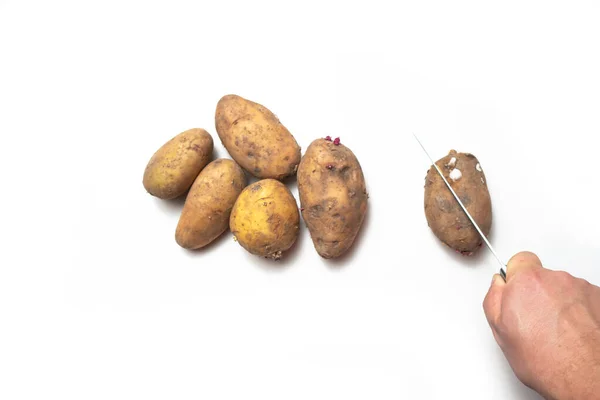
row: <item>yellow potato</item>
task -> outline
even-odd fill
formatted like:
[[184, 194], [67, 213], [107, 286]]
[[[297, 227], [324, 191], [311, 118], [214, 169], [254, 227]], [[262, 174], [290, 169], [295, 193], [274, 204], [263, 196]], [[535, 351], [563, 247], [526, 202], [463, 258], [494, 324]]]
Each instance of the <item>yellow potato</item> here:
[[211, 160], [213, 148], [213, 139], [204, 129], [194, 128], [181, 133], [162, 146], [151, 158], [144, 172], [143, 183], [146, 190], [152, 195], [162, 199], [173, 199], [185, 193], [190, 187], [200, 172]]
[[215, 117], [216, 129], [223, 144], [233, 159], [252, 175], [262, 179], [269, 178], [281, 180], [287, 176], [295, 174], [301, 157], [300, 147], [290, 132], [285, 128], [274, 114], [265, 107], [236, 95], [227, 95], [220, 99], [217, 106]]
[[287, 250], [293, 245], [297, 238], [299, 230], [299, 213], [296, 201], [291, 193], [284, 184], [276, 180], [266, 179], [250, 185], [244, 189], [238, 198], [233, 208], [230, 219], [230, 228], [239, 244], [253, 254], [277, 260], [281, 258], [283, 252]]
[[365, 180], [360, 164], [351, 150], [340, 143], [338, 138], [335, 142], [324, 139], [317, 139], [311, 143], [302, 159], [298, 172], [298, 184], [303, 218], [307, 225], [315, 248], [320, 256], [324, 258], [336, 258], [345, 253], [351, 246], [362, 225], [367, 209], [367, 194]]
[[239, 165], [232, 160], [226, 159], [217, 159], [206, 166], [194, 182], [188, 194], [176, 231], [176, 241], [182, 247], [189, 249], [196, 249], [206, 246], [222, 234], [228, 227], [231, 211], [236, 200], [246, 184], [246, 177]]

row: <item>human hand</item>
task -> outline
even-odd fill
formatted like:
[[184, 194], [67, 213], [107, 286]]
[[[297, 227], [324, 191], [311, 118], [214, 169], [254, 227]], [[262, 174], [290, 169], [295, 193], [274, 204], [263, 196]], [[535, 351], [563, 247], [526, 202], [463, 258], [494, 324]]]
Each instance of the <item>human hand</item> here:
[[496, 274], [483, 303], [485, 313], [495, 338], [516, 375], [522, 382], [550, 400], [577, 400], [600, 399], [600, 288], [582, 279], [576, 278], [565, 272], [545, 269], [536, 254], [525, 252], [516, 255], [508, 262], [506, 283]]

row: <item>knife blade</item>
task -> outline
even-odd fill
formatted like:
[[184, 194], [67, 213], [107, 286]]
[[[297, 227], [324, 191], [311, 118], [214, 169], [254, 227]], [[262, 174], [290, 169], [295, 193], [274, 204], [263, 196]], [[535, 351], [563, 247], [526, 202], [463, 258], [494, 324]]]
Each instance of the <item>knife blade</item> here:
[[471, 222], [486, 245], [490, 251], [496, 259], [500, 265], [500, 274], [506, 282], [506, 264], [502, 262], [485, 235], [483, 233], [474, 219], [470, 214], [452, 187], [444, 176], [442, 172], [427, 151], [417, 136], [413, 132], [413, 135], [421, 147], [444, 182]]

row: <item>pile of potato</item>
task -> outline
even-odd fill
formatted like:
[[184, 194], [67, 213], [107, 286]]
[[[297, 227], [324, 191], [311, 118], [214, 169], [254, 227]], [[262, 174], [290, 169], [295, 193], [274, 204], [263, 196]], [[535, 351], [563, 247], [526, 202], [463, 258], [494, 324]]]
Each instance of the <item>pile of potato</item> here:
[[[212, 242], [229, 228], [240, 245], [252, 254], [276, 260], [296, 242], [300, 227], [300, 213], [295, 198], [281, 180], [297, 174], [302, 216], [308, 228], [316, 250], [323, 258], [336, 258], [345, 253], [351, 246], [364, 220], [368, 198], [363, 172], [357, 159], [350, 149], [341, 144], [339, 138], [333, 140], [329, 137], [313, 141], [302, 158], [300, 147], [294, 137], [270, 110], [259, 104], [235, 95], [226, 95], [218, 102], [215, 115], [216, 130], [222, 143], [233, 159], [218, 159], [211, 162], [214, 143], [210, 134], [206, 130], [195, 128], [181, 133], [162, 146], [151, 158], [145, 170], [143, 181], [145, 189], [152, 195], [162, 199], [172, 199], [188, 193], [175, 233], [176, 243], [187, 249], [199, 249]], [[249, 185], [245, 171], [260, 180]]]

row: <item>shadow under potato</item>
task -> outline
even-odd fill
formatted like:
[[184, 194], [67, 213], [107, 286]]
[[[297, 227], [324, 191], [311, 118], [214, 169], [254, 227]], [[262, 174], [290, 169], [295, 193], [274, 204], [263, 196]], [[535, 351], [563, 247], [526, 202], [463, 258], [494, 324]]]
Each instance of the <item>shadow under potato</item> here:
[[297, 176], [295, 172], [294, 174], [286, 177], [281, 180], [281, 182], [285, 184], [291, 191], [295, 186], [297, 189]]
[[231, 158], [228, 152], [226, 150], [225, 153], [227, 154], [221, 154], [222, 151], [218, 148], [217, 147], [213, 147], [213, 150], [212, 161], [222, 158]]
[[158, 208], [162, 210], [165, 214], [170, 215], [175, 215], [179, 218], [185, 202], [188, 192], [186, 191], [185, 193], [178, 197], [174, 199], [166, 200], [158, 198], [153, 196], [154, 201]]

